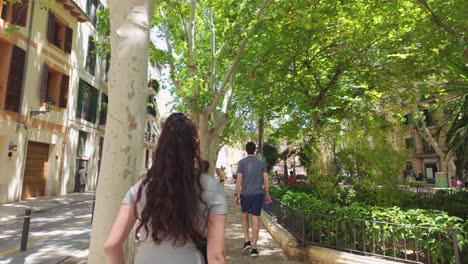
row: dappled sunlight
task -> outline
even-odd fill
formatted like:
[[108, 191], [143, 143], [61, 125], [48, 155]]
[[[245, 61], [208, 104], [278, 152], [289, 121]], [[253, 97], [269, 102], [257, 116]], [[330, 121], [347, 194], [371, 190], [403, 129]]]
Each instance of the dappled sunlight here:
[[250, 251], [242, 251], [241, 248], [244, 241], [243, 232], [241, 221], [241, 216], [240, 207], [235, 205], [233, 199], [232, 200], [234, 185], [225, 185], [225, 193], [227, 198], [229, 215], [228, 213], [228, 221], [226, 225], [225, 235], [226, 243], [226, 251], [228, 263], [267, 263], [271, 264], [288, 263], [300, 263], [298, 262], [294, 262], [289, 260], [279, 245], [271, 236], [265, 228], [261, 225], [257, 246], [260, 253], [260, 257], [254, 258], [250, 258]]

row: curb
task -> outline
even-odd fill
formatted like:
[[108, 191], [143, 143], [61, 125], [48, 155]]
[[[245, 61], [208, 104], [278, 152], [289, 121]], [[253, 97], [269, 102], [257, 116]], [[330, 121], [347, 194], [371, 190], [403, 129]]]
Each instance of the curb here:
[[281, 225], [277, 223], [275, 219], [262, 210], [260, 220], [271, 235], [280, 245], [282, 249], [291, 260], [303, 261], [304, 263], [319, 264], [383, 264], [400, 264], [402, 263], [378, 258], [354, 254], [343, 251], [317, 246], [312, 246], [304, 247], [300, 245], [295, 237]]
[[275, 221], [262, 209], [262, 213], [260, 217], [260, 220], [271, 235], [278, 243], [289, 258], [292, 260], [304, 261], [306, 248], [300, 246], [300, 245], [295, 237], [281, 226]]
[[[90, 201], [94, 200], [94, 196], [93, 199], [80, 200], [80, 201], [65, 203], [61, 204], [57, 204], [57, 206], [48, 207], [48, 208], [41, 210], [36, 210], [38, 211], [32, 210], [31, 214], [32, 213], [39, 213], [46, 212], [52, 209], [63, 207], [70, 205], [71, 205], [88, 201]], [[22, 214], [8, 216], [0, 218], [0, 223], [6, 222], [21, 217], [25, 215], [24, 213], [20, 213]]]

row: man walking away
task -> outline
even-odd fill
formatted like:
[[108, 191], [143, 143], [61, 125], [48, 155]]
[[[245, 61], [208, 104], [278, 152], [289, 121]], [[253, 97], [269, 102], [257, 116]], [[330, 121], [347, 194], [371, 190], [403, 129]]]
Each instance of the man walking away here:
[[81, 166], [81, 169], [78, 171], [80, 183], [80, 192], [84, 192], [85, 191], [86, 181], [87, 172], [86, 171], [84, 168], [84, 166]]
[[[247, 157], [239, 161], [237, 172], [237, 179], [234, 196], [236, 205], [239, 205], [239, 198], [240, 200], [242, 215], [242, 224], [244, 236], [244, 244], [241, 250], [245, 251], [251, 249], [251, 257], [256, 257], [260, 255], [257, 249], [257, 244], [259, 233], [259, 218], [264, 198], [266, 203], [271, 203], [271, 199], [269, 193], [269, 185], [267, 169], [265, 163], [256, 157], [255, 156], [256, 145], [252, 142], [248, 142], [246, 145]], [[250, 242], [249, 231], [249, 214], [251, 215], [252, 225], [252, 242]], [[263, 191], [262, 184], [265, 188], [265, 195]]]

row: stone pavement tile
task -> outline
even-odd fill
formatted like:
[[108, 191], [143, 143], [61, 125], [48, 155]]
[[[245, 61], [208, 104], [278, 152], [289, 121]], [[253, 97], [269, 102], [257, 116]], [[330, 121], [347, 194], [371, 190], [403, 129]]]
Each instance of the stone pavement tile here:
[[257, 245], [260, 255], [258, 258], [250, 258], [250, 251], [244, 253], [241, 249], [243, 242], [243, 234], [241, 222], [241, 214], [240, 207], [235, 205], [233, 196], [234, 192], [234, 185], [226, 184], [224, 187], [228, 204], [228, 209], [229, 211], [225, 237], [226, 237], [226, 251], [228, 263], [237, 263], [248, 264], [252, 263], [267, 264], [279, 264], [288, 263], [295, 264], [304, 262], [290, 261], [279, 245], [271, 236], [265, 228], [261, 226], [259, 238]]

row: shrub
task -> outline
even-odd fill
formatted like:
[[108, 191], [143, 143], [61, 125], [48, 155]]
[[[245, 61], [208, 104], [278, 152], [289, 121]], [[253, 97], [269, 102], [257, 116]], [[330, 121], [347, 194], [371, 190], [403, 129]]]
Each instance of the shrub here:
[[[452, 229], [458, 231], [458, 242], [462, 254], [466, 254], [465, 246], [468, 242], [466, 235], [463, 231], [468, 231], [468, 224], [458, 217], [450, 216], [445, 212], [436, 210], [412, 209], [403, 209], [397, 206], [385, 207], [356, 202], [350, 203], [348, 207], [318, 198], [317, 192], [300, 192], [308, 189], [304, 187], [293, 187], [282, 186], [272, 188], [272, 195], [287, 205], [303, 211], [306, 221], [306, 237], [314, 242], [325, 241], [339, 248], [357, 248], [358, 250], [370, 252], [374, 245], [376, 253], [392, 255], [395, 244], [399, 256], [405, 253], [397, 247], [404, 240], [408, 249], [414, 251], [409, 258], [414, 258], [417, 253], [420, 258], [427, 258], [427, 252], [430, 251], [430, 257], [433, 262], [453, 263]], [[466, 199], [467, 192], [460, 192], [458, 200]], [[406, 191], [403, 193], [411, 199], [415, 197]], [[437, 199], [446, 199], [441, 194]], [[398, 225], [392, 225], [387, 223], [394, 223]], [[335, 196], [340, 197], [341, 193]]]

